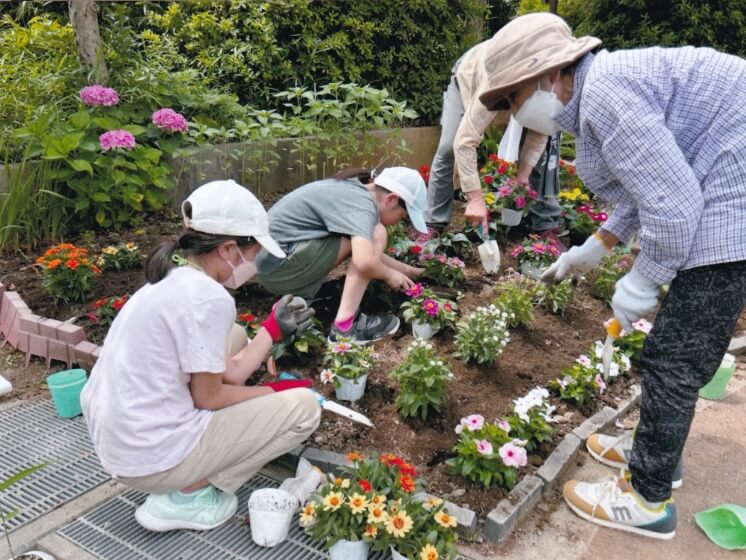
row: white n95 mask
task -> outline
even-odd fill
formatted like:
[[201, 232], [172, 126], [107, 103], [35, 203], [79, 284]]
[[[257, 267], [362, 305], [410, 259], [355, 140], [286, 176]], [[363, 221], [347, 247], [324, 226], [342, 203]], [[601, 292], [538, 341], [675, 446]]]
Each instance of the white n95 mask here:
[[542, 91], [538, 83], [537, 89], [523, 104], [519, 110], [514, 116], [515, 120], [524, 127], [549, 136], [556, 134], [559, 129], [553, 119], [558, 114], [566, 107], [559, 99], [552, 89], [548, 91]]

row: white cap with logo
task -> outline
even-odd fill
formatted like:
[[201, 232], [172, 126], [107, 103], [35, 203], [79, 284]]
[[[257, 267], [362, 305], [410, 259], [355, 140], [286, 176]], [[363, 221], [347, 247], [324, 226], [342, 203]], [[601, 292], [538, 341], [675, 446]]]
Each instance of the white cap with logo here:
[[[229, 179], [212, 181], [199, 187], [189, 195], [182, 205], [182, 214], [185, 227], [205, 233], [240, 237], [244, 236], [254, 238], [270, 253], [279, 258], [287, 256], [274, 239], [269, 235], [268, 215], [261, 203], [248, 189]], [[184, 206], [187, 201], [191, 204], [191, 219], [185, 215]]]
[[426, 185], [418, 171], [405, 167], [390, 167], [385, 169], [373, 179], [375, 184], [398, 195], [405, 203], [410, 220], [415, 228], [422, 233], [427, 233], [427, 228], [424, 217], [424, 213], [427, 207]]

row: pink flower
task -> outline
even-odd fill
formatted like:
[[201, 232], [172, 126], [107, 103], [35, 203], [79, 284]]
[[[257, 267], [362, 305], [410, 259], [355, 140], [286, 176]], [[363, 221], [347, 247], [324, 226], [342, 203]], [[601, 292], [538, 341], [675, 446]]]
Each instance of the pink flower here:
[[406, 290], [405, 292], [407, 296], [412, 297], [418, 297], [422, 295], [423, 291], [423, 287], [421, 283], [417, 283], [411, 288]]
[[599, 212], [592, 216], [593, 220], [597, 222], [605, 222], [608, 218], [608, 214], [604, 212]]
[[538, 192], [535, 190], [529, 187], [527, 190], [528, 190], [528, 197], [533, 200], [537, 199], [538, 195]]
[[478, 414], [474, 414], [467, 417], [465, 426], [471, 431], [475, 431], [479, 430], [483, 427], [484, 423], [484, 417]]
[[184, 116], [170, 108], [163, 108], [153, 113], [152, 117], [152, 121], [155, 126], [163, 130], [171, 132], [186, 132], [188, 129], [188, 122]]
[[352, 347], [353, 346], [349, 343], [345, 342], [342, 342], [335, 344], [332, 349], [332, 352], [335, 353], [340, 354], [344, 354], [349, 351]]
[[592, 367], [592, 364], [590, 358], [586, 355], [580, 355], [576, 360], [576, 362], [585, 367]]
[[498, 452], [504, 464], [509, 467], [524, 467], [527, 463], [527, 453], [525, 449], [511, 442], [503, 445]]
[[646, 334], [649, 334], [650, 330], [651, 330], [653, 325], [648, 321], [644, 319], [641, 319], [632, 324], [633, 328]]
[[581, 205], [577, 207], [576, 211], [579, 213], [586, 213], [590, 214], [591, 210], [591, 209], [589, 206], [585, 205]]
[[539, 241], [540, 242], [535, 242], [531, 244], [531, 251], [534, 253], [539, 254], [541, 255], [546, 253], [547, 251], [547, 247], [544, 243]]
[[501, 419], [497, 421], [497, 426], [506, 433], [506, 435], [510, 433], [511, 428], [509, 422]]
[[119, 104], [119, 98], [117, 93], [114, 89], [105, 87], [100, 85], [91, 85], [80, 90], [79, 95], [82, 102], [89, 106], [113, 106]]
[[475, 440], [476, 447], [478, 452], [483, 455], [491, 455], [493, 452], [493, 447], [491, 443], [487, 440]]
[[516, 257], [522, 253], [523, 252], [523, 248], [520, 244], [512, 249], [510, 254], [511, 254], [512, 257]]
[[453, 306], [449, 302], [445, 302], [443, 305], [443, 307], [444, 311], [449, 312], [453, 310]]
[[515, 204], [518, 209], [522, 209], [526, 206], [526, 201], [524, 196], [520, 196], [515, 199]]
[[600, 374], [597, 374], [594, 381], [598, 388], [600, 395], [601, 393], [602, 395], [606, 388], [606, 384]]
[[129, 132], [124, 130], [119, 129], [106, 132], [100, 135], [99, 139], [102, 150], [107, 151], [112, 149], [121, 148], [130, 150], [134, 148], [136, 143], [133, 135]]
[[425, 312], [432, 317], [436, 317], [438, 313], [439, 307], [438, 302], [432, 299], [428, 298], [423, 301], [422, 307]]
[[513, 190], [510, 186], [506, 185], [504, 185], [498, 189], [497, 193], [499, 197], [506, 197], [511, 195], [513, 191]]
[[465, 264], [464, 261], [457, 257], [451, 257], [448, 262], [451, 266], [463, 269], [465, 268]]
[[329, 369], [324, 369], [320, 374], [320, 378], [323, 384], [326, 384], [333, 381], [333, 379], [337, 376]]

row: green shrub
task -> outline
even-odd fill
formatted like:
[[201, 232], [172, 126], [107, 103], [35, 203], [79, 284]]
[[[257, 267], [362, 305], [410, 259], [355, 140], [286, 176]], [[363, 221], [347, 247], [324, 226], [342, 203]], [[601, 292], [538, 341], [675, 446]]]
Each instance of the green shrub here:
[[534, 321], [534, 306], [540, 293], [536, 281], [517, 273], [512, 273], [501, 278], [497, 286], [499, 293], [498, 297], [494, 300], [494, 304], [508, 314], [507, 325], [510, 328], [521, 326], [532, 330]]
[[617, 252], [615, 252], [604, 258], [599, 266], [588, 274], [592, 295], [598, 298], [609, 307], [614, 293], [616, 282], [620, 280], [632, 267], [634, 260], [633, 255]]

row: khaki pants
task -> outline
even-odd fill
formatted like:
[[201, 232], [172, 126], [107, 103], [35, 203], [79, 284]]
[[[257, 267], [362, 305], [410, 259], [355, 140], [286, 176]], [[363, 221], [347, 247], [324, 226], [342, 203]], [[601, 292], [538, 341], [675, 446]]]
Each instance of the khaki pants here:
[[[293, 449], [307, 439], [320, 424], [321, 408], [315, 395], [307, 389], [293, 389], [256, 398], [214, 412], [205, 432], [197, 445], [181, 463], [170, 470], [148, 476], [116, 479], [126, 485], [144, 492], [161, 494], [178, 490], [205, 479], [222, 491], [233, 494], [267, 463]], [[237, 351], [234, 343], [246, 345], [245, 332], [241, 341], [241, 336], [231, 337], [231, 355]]]

